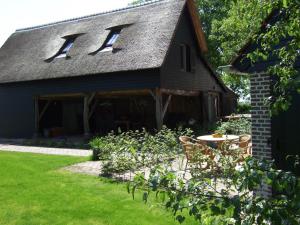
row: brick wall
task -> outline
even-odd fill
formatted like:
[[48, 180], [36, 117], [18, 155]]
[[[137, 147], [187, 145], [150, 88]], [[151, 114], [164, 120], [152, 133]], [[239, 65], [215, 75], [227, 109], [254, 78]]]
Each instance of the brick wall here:
[[263, 74], [253, 74], [250, 81], [251, 83], [251, 102], [252, 108], [251, 112], [252, 116], [252, 128], [253, 150], [253, 156], [259, 158], [272, 159], [271, 148], [271, 120], [269, 108], [265, 103], [266, 98], [267, 98], [271, 95], [270, 90], [270, 76]]
[[[252, 110], [251, 108], [252, 120], [252, 144], [253, 148], [252, 150], [253, 156], [257, 158], [270, 160], [272, 159], [271, 142], [271, 120], [269, 108], [266, 104], [265, 100], [271, 95], [270, 90], [270, 76], [265, 74], [252, 74], [250, 79], [251, 87], [251, 102]], [[271, 196], [272, 190], [268, 185], [264, 185], [255, 193], [266, 197]]]

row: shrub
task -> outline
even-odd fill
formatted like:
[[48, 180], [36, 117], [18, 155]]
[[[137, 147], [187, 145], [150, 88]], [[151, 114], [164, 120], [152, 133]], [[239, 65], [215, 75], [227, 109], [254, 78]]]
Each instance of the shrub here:
[[169, 161], [182, 151], [178, 138], [181, 135], [189, 135], [193, 132], [188, 129], [184, 130], [180, 128], [175, 130], [168, 129], [167, 127], [163, 127], [159, 132], [152, 134], [143, 129], [142, 131], [130, 131], [117, 134], [111, 133], [106, 136], [93, 139], [90, 143], [91, 147], [100, 160], [106, 160], [104, 167], [105, 173], [121, 173], [135, 170], [139, 168], [151, 168], [153, 165], [158, 164], [164, 161]]
[[243, 114], [250, 114], [251, 106], [251, 104], [249, 103], [238, 103], [237, 110], [238, 113]]
[[244, 134], [250, 134], [251, 132], [251, 122], [249, 119], [245, 118], [242, 118], [238, 119], [231, 119], [225, 122], [222, 121], [218, 122], [217, 128], [217, 132], [224, 134], [235, 134], [239, 135]]
[[[167, 166], [159, 166], [151, 171], [149, 178], [147, 178], [142, 174], [138, 174], [132, 182], [128, 183], [127, 191], [134, 196], [135, 190], [139, 188], [144, 191], [143, 199], [146, 203], [149, 195], [152, 191], [162, 201], [167, 209], [171, 210], [178, 221], [183, 222], [187, 213], [182, 211], [187, 210], [189, 215], [194, 217], [199, 224], [208, 225], [212, 224], [231, 225], [247, 225], [292, 224], [300, 224], [300, 183], [296, 176], [288, 172], [277, 170], [271, 162], [248, 157], [244, 163], [238, 163], [227, 159], [227, 156], [219, 152], [219, 168], [214, 169], [206, 172], [211, 173], [211, 177], [215, 177], [217, 171], [219, 183], [223, 185], [217, 185], [217, 179], [208, 178], [208, 174], [201, 172], [197, 176], [187, 180], [174, 172], [169, 170]], [[253, 193], [263, 185], [268, 184], [274, 191], [272, 196], [267, 199]], [[217, 149], [214, 153], [218, 153]]]

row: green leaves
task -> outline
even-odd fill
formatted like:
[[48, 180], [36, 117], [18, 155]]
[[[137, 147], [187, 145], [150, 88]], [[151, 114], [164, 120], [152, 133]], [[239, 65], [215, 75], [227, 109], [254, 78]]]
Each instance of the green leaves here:
[[185, 219], [186, 218], [181, 215], [177, 215], [176, 218], [176, 219], [180, 224], [184, 222]]
[[264, 32], [260, 32], [257, 38], [259, 46], [256, 50], [249, 55], [249, 57], [253, 63], [260, 63], [265, 60], [269, 59], [265, 56], [270, 56], [273, 60], [276, 59], [276, 64], [268, 67], [266, 72], [276, 77], [276, 82], [272, 91], [273, 95], [272, 94], [271, 109], [273, 114], [277, 114], [288, 109], [290, 107], [292, 100], [292, 95], [299, 89], [300, 83], [296, 81], [299, 77], [299, 70], [297, 71], [295, 67], [296, 60], [299, 60], [300, 53], [298, 50], [300, 47], [300, 27], [299, 23], [300, 19], [300, 2], [297, 0], [293, 1], [287, 0], [277, 0], [268, 2], [264, 8], [277, 14], [273, 17], [277, 20], [265, 28]]
[[[201, 224], [222, 224], [226, 225], [231, 224], [242, 224], [246, 225], [261, 224], [296, 224], [300, 222], [300, 184], [296, 177], [290, 173], [275, 169], [273, 163], [265, 160], [259, 160], [249, 157], [245, 162], [240, 164], [241, 169], [235, 169], [236, 162], [230, 160], [223, 154], [218, 154], [218, 150], [213, 150], [220, 158], [218, 162], [220, 167], [218, 170], [218, 184], [214, 178], [216, 174], [211, 171], [212, 177], [205, 172], [196, 177], [186, 180], [174, 172], [169, 171], [168, 166], [158, 166], [151, 170], [150, 178], [141, 182], [139, 177], [135, 178], [132, 186], [144, 189], [143, 201], [148, 202], [149, 190], [156, 191], [157, 201], [162, 192], [167, 201], [162, 200], [166, 207], [172, 211], [176, 220], [180, 223], [184, 222], [185, 218], [182, 214], [186, 209], [189, 215]], [[264, 199], [258, 195], [253, 195], [253, 190], [269, 183], [273, 188], [274, 192], [272, 197], [268, 199]], [[224, 188], [229, 189], [225, 192]], [[231, 167], [227, 164], [233, 164]]]
[[241, 119], [236, 119], [227, 121], [225, 122], [219, 121], [217, 124], [217, 132], [219, 132], [223, 134], [239, 134], [237, 135], [246, 134], [250, 134], [251, 132], [251, 123], [249, 119], [245, 118], [239, 118]]
[[94, 138], [90, 143], [92, 149], [97, 150], [100, 160], [105, 160], [102, 172], [106, 175], [123, 174], [130, 171], [135, 171], [140, 168], [151, 168], [164, 161], [171, 161], [176, 155], [182, 151], [182, 147], [179, 143], [178, 137], [182, 135], [187, 135], [191, 134], [191, 130], [188, 129], [184, 130], [180, 128], [173, 131], [164, 126], [163, 129], [154, 134], [150, 134], [144, 129], [141, 131], [130, 131], [126, 132], [110, 133], [107, 136]]

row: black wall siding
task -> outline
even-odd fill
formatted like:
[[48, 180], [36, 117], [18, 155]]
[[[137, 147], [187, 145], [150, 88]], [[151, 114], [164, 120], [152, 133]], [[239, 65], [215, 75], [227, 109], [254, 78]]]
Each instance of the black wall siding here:
[[[163, 88], [172, 89], [189, 90], [214, 91], [223, 92], [219, 84], [218, 84], [204, 64], [199, 53], [194, 30], [193, 29], [190, 17], [186, 8], [180, 19], [177, 29], [177, 31], [174, 37], [164, 64], [161, 70], [161, 84]], [[195, 68], [193, 72], [187, 72], [181, 71], [180, 64], [181, 59], [180, 56], [180, 44], [186, 44], [190, 46], [192, 54], [194, 54]]]
[[300, 96], [298, 93], [294, 93], [293, 96], [292, 103], [288, 110], [284, 112], [282, 112], [278, 115], [273, 115], [272, 118], [271, 133], [272, 131], [272, 146], [273, 156], [275, 159], [276, 163], [281, 169], [285, 169], [293, 171], [298, 175], [300, 175], [299, 167], [298, 165], [298, 170], [294, 168], [293, 157], [288, 160], [285, 158], [289, 155], [293, 156], [300, 155], [299, 135], [300, 117], [299, 118], [300, 112]]
[[34, 97], [41, 95], [90, 92], [101, 91], [131, 90], [155, 88], [160, 86], [159, 69], [149, 70], [130, 72], [106, 74], [96, 76], [85, 76], [73, 78], [47, 80], [2, 84], [0, 86], [0, 138], [25, 138], [32, 137], [34, 130]]

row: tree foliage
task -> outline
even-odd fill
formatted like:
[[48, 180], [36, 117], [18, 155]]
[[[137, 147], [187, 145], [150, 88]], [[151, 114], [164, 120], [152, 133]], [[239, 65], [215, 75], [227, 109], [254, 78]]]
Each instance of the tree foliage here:
[[[267, 61], [275, 58], [277, 61], [275, 65], [268, 68], [268, 73], [276, 77], [276, 82], [273, 89], [273, 96], [268, 99], [273, 113], [278, 113], [287, 110], [291, 104], [292, 100], [292, 94], [297, 91], [300, 93], [299, 71], [295, 67], [296, 60], [300, 61], [300, 0], [274, 0], [265, 5], [263, 9], [269, 13], [278, 12], [280, 18], [273, 24], [266, 24], [264, 31], [256, 35], [254, 38], [259, 43], [261, 47], [249, 55], [249, 57], [253, 62], [262, 61]], [[279, 45], [283, 40], [285, 45]]]

